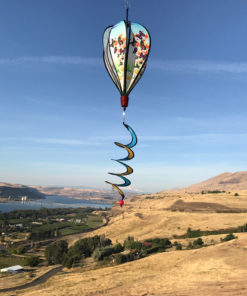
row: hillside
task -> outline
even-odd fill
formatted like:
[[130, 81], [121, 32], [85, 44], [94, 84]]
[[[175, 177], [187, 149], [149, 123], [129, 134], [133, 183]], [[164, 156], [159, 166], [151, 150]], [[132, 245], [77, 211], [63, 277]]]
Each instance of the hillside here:
[[[115, 191], [108, 190], [88, 189], [84, 188], [72, 187], [58, 187], [38, 186], [31, 186], [46, 195], [50, 195], [65, 196], [72, 198], [86, 200], [93, 200], [108, 201], [113, 202], [119, 198], [119, 194]], [[133, 192], [127, 190], [126, 195], [127, 197], [133, 195]]]
[[117, 296], [147, 296], [151, 295], [160, 296], [188, 296], [207, 296], [211, 295], [218, 296], [244, 296], [247, 292], [247, 283], [246, 281], [247, 271], [246, 267], [247, 263], [246, 248], [247, 242], [247, 234], [241, 234], [236, 240], [200, 249], [168, 252], [158, 254], [139, 260], [116, 266], [82, 272], [78, 269], [68, 272], [62, 272], [50, 279], [45, 283], [33, 288], [7, 293], [4, 295], [47, 296], [69, 295], [71, 296], [82, 295], [94, 296], [98, 295]]
[[202, 182], [195, 184], [185, 188], [179, 189], [174, 190], [174, 191], [179, 192], [198, 193], [202, 191], [206, 191], [219, 190], [223, 191], [246, 190], [247, 192], [247, 171], [239, 171], [241, 172], [229, 173], [231, 172], [226, 172]]
[[247, 273], [247, 255], [246, 251], [247, 239], [247, 233], [236, 233], [237, 239], [227, 242], [221, 242], [222, 234], [201, 236], [207, 247], [186, 251], [186, 247], [191, 239], [178, 237], [185, 234], [188, 228], [208, 231], [211, 230], [228, 229], [247, 223], [247, 195], [240, 192], [238, 197], [228, 193], [214, 194], [187, 194], [169, 193], [138, 196], [126, 201], [126, 205], [121, 209], [117, 204], [113, 207], [108, 225], [89, 233], [73, 235], [66, 238], [71, 245], [80, 238], [102, 234], [112, 239], [113, 243], [122, 242], [128, 235], [133, 236], [140, 241], [148, 238], [161, 237], [167, 237], [173, 242], [177, 239], [183, 246], [183, 251], [169, 250], [164, 253], [160, 253], [138, 260], [119, 265], [89, 270], [79, 267], [69, 270], [65, 269], [44, 283], [33, 288], [7, 293], [6, 295], [19, 295], [32, 296], [37, 294], [42, 296], [51, 295], [107, 295], [111, 296], [116, 295], [122, 296], [129, 295], [135, 296], [144, 295], [169, 295], [180, 296], [184, 295], [201, 296], [213, 295], [218, 296], [229, 296], [246, 295], [247, 287], [246, 279]]
[[[206, 230], [223, 229], [231, 227], [236, 227], [247, 222], [247, 194], [239, 192], [239, 196], [234, 196], [234, 194], [223, 193], [219, 194], [196, 194], [174, 193], [165, 193], [137, 196], [126, 201], [122, 210], [117, 204], [112, 208], [110, 220], [108, 226], [97, 230], [89, 235], [104, 234], [115, 242], [123, 242], [128, 235], [133, 236], [139, 240], [142, 240], [154, 237], [173, 237], [173, 235], [183, 235], [187, 230], [187, 228]], [[69, 238], [71, 244], [81, 237], [79, 236]]]
[[[70, 269], [65, 269], [44, 283], [33, 288], [7, 293], [6, 295], [17, 295], [32, 296], [37, 294], [42, 296], [51, 295], [107, 295], [111, 296], [116, 295], [121, 296], [130, 295], [134, 296], [165, 295], [183, 296], [181, 295], [204, 296], [212, 295], [219, 296], [234, 296], [247, 294], [247, 285], [246, 281], [247, 271], [246, 267], [247, 261], [247, 233], [235, 233], [237, 238], [228, 242], [220, 241], [224, 236], [247, 222], [247, 192], [235, 189], [232, 193], [226, 192], [209, 194], [176, 192], [164, 192], [156, 194], [137, 196], [127, 199], [123, 208], [116, 204], [112, 208], [107, 226], [90, 232], [72, 235], [62, 238], [67, 240], [71, 247], [78, 239], [103, 234], [112, 240], [113, 244], [118, 242], [122, 243], [129, 235], [140, 241], [157, 237], [170, 239], [173, 244], [177, 240], [182, 246], [183, 250], [179, 251], [172, 248], [163, 253], [154, 254], [147, 257], [120, 265], [111, 265], [107, 267], [98, 266], [90, 269], [87, 264]], [[189, 229], [205, 231], [202, 237], [205, 247], [199, 249], [187, 250], [187, 245], [195, 239], [185, 235]], [[220, 234], [219, 230], [225, 230], [224, 234]], [[216, 233], [206, 234], [212, 231]]]
[[[0, 182], [0, 199], [5, 200], [7, 199], [12, 200], [20, 200], [22, 196], [27, 196], [28, 199], [43, 199], [47, 195], [65, 196], [71, 198], [84, 200], [101, 201], [110, 202], [114, 202], [119, 199], [119, 195], [116, 191], [106, 190], [91, 189], [74, 187], [60, 187], [38, 186], [27, 186], [19, 184], [15, 184], [7, 183]], [[126, 191], [126, 197], [132, 196], [136, 192], [130, 191]]]
[[45, 197], [45, 195], [37, 190], [36, 188], [33, 188], [26, 186], [18, 184], [0, 183], [0, 199], [4, 200], [8, 199], [9, 200], [21, 200], [21, 198], [25, 196], [26, 198], [30, 200], [39, 199], [44, 199]]

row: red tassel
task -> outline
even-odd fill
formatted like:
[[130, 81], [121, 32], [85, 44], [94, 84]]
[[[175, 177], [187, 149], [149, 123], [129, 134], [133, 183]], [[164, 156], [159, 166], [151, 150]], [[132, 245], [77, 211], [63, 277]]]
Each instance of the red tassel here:
[[128, 96], [124, 95], [125, 96], [121, 96], [121, 106], [124, 108], [128, 107], [128, 103], [129, 99]]

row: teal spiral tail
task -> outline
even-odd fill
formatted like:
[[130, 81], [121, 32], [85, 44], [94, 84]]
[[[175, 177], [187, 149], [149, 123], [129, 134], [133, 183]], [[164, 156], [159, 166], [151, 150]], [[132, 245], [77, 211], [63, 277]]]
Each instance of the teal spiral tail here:
[[118, 191], [121, 196], [120, 207], [121, 205], [121, 208], [124, 203], [123, 201], [125, 197], [125, 195], [121, 189], [118, 187], [126, 187], [130, 185], [131, 184], [130, 180], [124, 177], [133, 173], [133, 169], [128, 165], [123, 162], [123, 161], [127, 161], [133, 159], [134, 157], [134, 153], [131, 148], [135, 146], [137, 143], [137, 137], [133, 129], [128, 125], [123, 122], [123, 124], [130, 133], [132, 138], [130, 143], [126, 145], [116, 142], [114, 144], [118, 146], [125, 149], [128, 153], [128, 154], [125, 158], [119, 159], [112, 159], [115, 161], [123, 165], [126, 169], [126, 171], [122, 173], [109, 173], [110, 175], [114, 175], [119, 177], [125, 182], [120, 184], [116, 184], [106, 181], [105, 182], [111, 185], [114, 189]]

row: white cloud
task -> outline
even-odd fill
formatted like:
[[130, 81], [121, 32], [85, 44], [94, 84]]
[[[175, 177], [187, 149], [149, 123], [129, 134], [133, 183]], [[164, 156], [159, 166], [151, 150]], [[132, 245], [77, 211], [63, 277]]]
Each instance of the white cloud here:
[[24, 142], [27, 143], [27, 142], [32, 143], [45, 144], [49, 144], [69, 146], [96, 146], [101, 145], [101, 143], [94, 140], [87, 139], [85, 140], [74, 139], [58, 138], [45, 138], [39, 137], [41, 138], [33, 137], [2, 137], [0, 140], [0, 142], [6, 143], [6, 141], [12, 141], [20, 143]]
[[[247, 74], [247, 62], [219, 62], [215, 61], [195, 60], [174, 60], [150, 59], [149, 63], [149, 67], [169, 72], [188, 72], [221, 74], [225, 73], [232, 74]], [[63, 56], [55, 55], [53, 56], [28, 56], [12, 58], [0, 58], [0, 65], [20, 64], [31, 63], [44, 63], [48, 64], [71, 65], [98, 66], [103, 66], [103, 62], [102, 58], [93, 57], [71, 56]]]
[[139, 136], [139, 140], [140, 139], [144, 141], [176, 141], [191, 140], [195, 141], [197, 140], [199, 141], [204, 140], [209, 141], [211, 140], [216, 141], [220, 140], [220, 141], [224, 140], [231, 141], [235, 140], [236, 141], [246, 141], [247, 139], [247, 133], [237, 133], [239, 134], [233, 133], [205, 133], [203, 134], [182, 135], [167, 135], [157, 136], [153, 135], [145, 136]]
[[[142, 135], [138, 136], [139, 140], [146, 142], [164, 142], [177, 141], [175, 142], [184, 141], [202, 141], [211, 142], [209, 141], [218, 142], [226, 141], [231, 142], [247, 142], [247, 133], [200, 133], [202, 134], [178, 135]], [[18, 142], [19, 144], [24, 142], [53, 145], [68, 146], [100, 146], [109, 144], [107, 135], [106, 137], [96, 137], [88, 138], [83, 140], [77, 139], [55, 138], [19, 137], [4, 137], [0, 139], [0, 142], [5, 143], [8, 141]], [[119, 142], [126, 141], [126, 137], [118, 137]], [[145, 147], [146, 143], [142, 143], [143, 147]], [[10, 145], [7, 146], [11, 147]]]
[[220, 62], [214, 61], [194, 60], [190, 60], [186, 61], [182, 60], [173, 61], [157, 59], [151, 59], [150, 62], [150, 67], [161, 70], [169, 72], [195, 72], [200, 73], [205, 72], [203, 73], [222, 74], [247, 74], [247, 62]]
[[51, 138], [33, 138], [32, 140], [38, 143], [47, 144], [65, 145], [70, 145], [75, 146], [79, 145], [79, 146], [83, 145], [84, 146], [96, 146], [100, 144], [94, 141], [85, 141], [73, 139], [69, 139]]
[[51, 64], [70, 65], [75, 65], [96, 66], [100, 66], [104, 65], [102, 59], [98, 58], [90, 57], [70, 56], [41, 56], [39, 57], [27, 57], [7, 58], [0, 58], [0, 65], [11, 64], [35, 63], [47, 63]]

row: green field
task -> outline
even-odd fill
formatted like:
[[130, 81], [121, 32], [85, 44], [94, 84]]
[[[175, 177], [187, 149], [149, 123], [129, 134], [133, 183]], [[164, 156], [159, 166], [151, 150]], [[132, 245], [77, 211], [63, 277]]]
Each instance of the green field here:
[[98, 227], [103, 224], [102, 218], [97, 216], [98, 215], [91, 215], [89, 216], [88, 216], [85, 222], [87, 223], [85, 224], [74, 224], [68, 227], [66, 227], [62, 229], [60, 229], [60, 233], [62, 236], [67, 235], [78, 233], [82, 232], [89, 229]]
[[86, 221], [87, 224], [89, 228], [94, 228], [98, 227], [103, 224], [103, 222], [102, 218], [96, 215], [89, 215]]
[[0, 269], [7, 267], [16, 265], [20, 265], [23, 266], [24, 264], [25, 259], [20, 257], [14, 256], [3, 256], [5, 257], [0, 257]]

